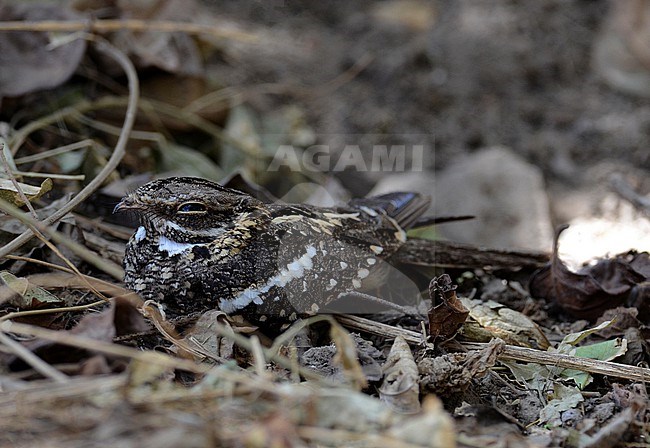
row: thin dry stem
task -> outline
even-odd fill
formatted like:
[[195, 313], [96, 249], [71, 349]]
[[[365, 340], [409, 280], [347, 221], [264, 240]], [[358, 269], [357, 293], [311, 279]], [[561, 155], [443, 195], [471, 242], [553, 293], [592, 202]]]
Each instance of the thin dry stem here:
[[45, 362], [22, 345], [11, 338], [1, 331], [0, 332], [0, 342], [10, 349], [13, 353], [24, 361], [38, 372], [48, 378], [60, 383], [64, 383], [69, 381], [68, 377]]
[[[650, 369], [611, 362], [579, 357], [553, 352], [548, 352], [522, 347], [506, 345], [504, 351], [497, 357], [503, 360], [513, 360], [571, 369], [575, 369], [594, 374], [600, 374], [613, 377], [645, 382], [650, 381]], [[336, 315], [335, 318], [346, 327], [391, 339], [399, 335], [403, 337], [409, 344], [422, 344], [426, 341], [421, 335], [415, 332], [372, 321], [361, 317], [348, 315]], [[481, 349], [488, 344], [482, 343], [463, 342], [464, 346], [469, 349]]]
[[[102, 185], [107, 178], [118, 166], [124, 155], [129, 136], [135, 120], [139, 95], [139, 85], [136, 70], [126, 55], [103, 39], [95, 37], [94, 42], [98, 50], [113, 58], [124, 70], [128, 78], [129, 96], [123, 127], [114, 150], [108, 161], [93, 180], [66, 204], [43, 221], [44, 225], [50, 225], [58, 221], [87, 198]], [[0, 249], [0, 258], [5, 257], [19, 248], [34, 236], [32, 231], [28, 230]], [[20, 145], [16, 145], [12, 150], [17, 151]], [[23, 139], [29, 134], [22, 133]]]
[[194, 35], [207, 35], [224, 39], [230, 39], [250, 43], [258, 41], [257, 35], [238, 30], [225, 29], [212, 25], [205, 25], [187, 22], [163, 21], [151, 21], [132, 19], [124, 20], [65, 21], [10, 21], [0, 22], [0, 31], [31, 31], [54, 32], [70, 32], [83, 31], [91, 33], [103, 33], [124, 30], [140, 32], [182, 32]]
[[263, 349], [259, 339], [256, 335], [251, 335], [250, 339], [251, 345], [252, 350], [251, 351], [253, 357], [255, 369], [256, 373], [260, 376], [264, 376], [267, 372], [266, 371], [266, 361]]
[[[0, 199], [0, 210], [16, 218], [26, 225], [31, 227], [31, 233], [44, 233], [57, 243], [65, 246], [74, 253], [89, 263], [117, 279], [122, 280], [123, 276], [123, 272], [122, 268], [112, 263], [108, 263], [95, 253], [86, 248], [86, 247], [71, 240], [43, 222], [35, 220], [8, 202]], [[53, 245], [43, 236], [42, 241], [49, 247], [74, 271], [78, 273], [77, 268]], [[89, 285], [92, 291], [96, 293], [100, 297], [106, 298], [101, 293], [97, 292]]]
[[208, 373], [212, 366], [197, 364], [193, 362], [168, 356], [158, 352], [149, 351], [145, 352], [132, 348], [72, 334], [68, 332], [50, 330], [34, 326], [8, 321], [0, 323], [0, 331], [8, 332], [41, 338], [53, 342], [85, 349], [102, 353], [108, 355], [138, 360], [147, 363], [152, 363], [160, 366], [185, 370], [196, 373]]
[[[265, 83], [247, 86], [229, 86], [207, 94], [194, 100], [182, 109], [187, 112], [199, 113], [204, 110], [216, 111], [225, 110], [243, 102], [247, 99], [259, 95], [267, 94], [286, 95], [294, 95], [309, 97], [315, 97], [328, 95], [352, 80], [368, 66], [374, 58], [366, 53], [352, 67], [321, 86], [309, 86], [286, 83]], [[220, 103], [224, 103], [220, 108], [216, 108]]]
[[[15, 170], [10, 172], [13, 175], [25, 177], [38, 178], [47, 178], [63, 180], [69, 180], [82, 181], [85, 179], [85, 175], [72, 175], [49, 173], [41, 173], [33, 172], [15, 171]], [[31, 208], [31, 204], [27, 207]]]
[[200, 360], [207, 359], [214, 359], [220, 362], [224, 362], [224, 359], [220, 359], [213, 354], [206, 354], [205, 350], [195, 348], [180, 338], [179, 334], [174, 329], [170, 327], [162, 314], [157, 307], [155, 302], [151, 301], [146, 301], [142, 307], [143, 314], [154, 324], [154, 326], [163, 337], [177, 347]]
[[[230, 339], [241, 347], [252, 353], [253, 349], [251, 341], [243, 335], [236, 333], [230, 328], [218, 322], [215, 322], [214, 331], [221, 336]], [[267, 359], [287, 369], [293, 369], [295, 366], [290, 359], [280, 355], [270, 349], [263, 349], [264, 353]], [[319, 374], [302, 366], [298, 368], [299, 373], [305, 378], [322, 382], [328, 384], [331, 382]]]
[[34, 218], [34, 219], [38, 219], [36, 212], [28, 198], [15, 178], [15, 174], [12, 170], [6, 157], [4, 150], [5, 144], [0, 142], [0, 156], [2, 160], [3, 168], [7, 176], [11, 181], [13, 185], [16, 189], [20, 198], [25, 204]]
[[14, 163], [18, 165], [35, 162], [41, 160], [73, 151], [84, 148], [93, 146], [95, 142], [91, 139], [86, 139], [56, 148], [20, 158], [14, 159]]
[[16, 312], [12, 312], [0, 317], [0, 322], [17, 318], [22, 317], [39, 315], [52, 314], [67, 312], [71, 312], [82, 311], [104, 304], [106, 304], [106, 300], [102, 299], [89, 304], [83, 305], [64, 307], [59, 308], [43, 309], [23, 311]]

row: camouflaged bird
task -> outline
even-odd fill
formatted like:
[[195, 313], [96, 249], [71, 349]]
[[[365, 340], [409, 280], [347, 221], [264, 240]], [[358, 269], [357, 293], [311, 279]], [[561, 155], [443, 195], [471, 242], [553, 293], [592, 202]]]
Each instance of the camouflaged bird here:
[[406, 240], [405, 230], [415, 222], [428, 207], [429, 199], [416, 193], [395, 193], [352, 201], [345, 206], [331, 208], [279, 203], [265, 203], [249, 195], [200, 178], [174, 177], [148, 183], [122, 199], [115, 209], [136, 211], [141, 219], [141, 225], [127, 243], [124, 261], [126, 285], [144, 298], [158, 301], [173, 315], [216, 309], [229, 313], [242, 314], [259, 323], [269, 319], [291, 321], [302, 315], [314, 314], [345, 292], [357, 290], [374, 276], [385, 258], [390, 257]]

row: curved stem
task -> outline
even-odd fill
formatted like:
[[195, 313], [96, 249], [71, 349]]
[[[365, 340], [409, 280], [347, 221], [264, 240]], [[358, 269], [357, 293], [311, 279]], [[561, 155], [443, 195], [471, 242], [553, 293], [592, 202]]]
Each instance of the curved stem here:
[[[117, 167], [125, 154], [127, 142], [135, 120], [139, 95], [139, 83], [134, 66], [125, 54], [102, 38], [94, 36], [88, 38], [93, 40], [98, 50], [113, 58], [124, 70], [128, 79], [129, 97], [123, 127], [113, 153], [106, 164], [93, 180], [65, 205], [47, 218], [43, 220], [43, 224], [52, 225], [66, 215], [98, 189], [108, 177]], [[9, 243], [0, 248], [0, 259], [20, 248], [35, 235], [31, 230], [27, 230]]]

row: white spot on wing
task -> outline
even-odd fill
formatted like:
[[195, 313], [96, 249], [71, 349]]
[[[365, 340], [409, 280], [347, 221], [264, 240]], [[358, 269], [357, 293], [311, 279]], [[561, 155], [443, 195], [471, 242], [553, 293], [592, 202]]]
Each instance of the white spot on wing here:
[[359, 206], [359, 209], [363, 211], [365, 213], [372, 217], [374, 217], [378, 216], [378, 213], [374, 210], [366, 206]]
[[279, 216], [272, 219], [272, 223], [274, 224], [287, 223], [296, 222], [302, 220], [304, 217], [300, 215], [282, 215], [284, 216]]
[[266, 293], [275, 286], [279, 287], [283, 287], [293, 280], [302, 278], [306, 272], [313, 268], [312, 258], [316, 255], [316, 248], [313, 246], [308, 246], [305, 253], [301, 256], [288, 263], [286, 267], [282, 269], [274, 276], [270, 278], [262, 285], [249, 288], [241, 292], [234, 299], [225, 299], [221, 301], [220, 307], [223, 312], [230, 313], [242, 309], [252, 303], [260, 305], [263, 300], [261, 296]]
[[358, 217], [359, 217], [359, 213], [338, 213], [324, 212], [323, 215], [328, 218], [331, 219], [350, 219], [359, 220]]

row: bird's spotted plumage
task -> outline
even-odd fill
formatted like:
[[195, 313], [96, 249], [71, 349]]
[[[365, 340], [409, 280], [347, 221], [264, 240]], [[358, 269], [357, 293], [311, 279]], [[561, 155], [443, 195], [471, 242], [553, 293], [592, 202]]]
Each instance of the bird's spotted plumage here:
[[346, 207], [322, 208], [305, 205], [264, 203], [246, 194], [200, 178], [178, 177], [150, 182], [123, 199], [115, 210], [129, 209], [140, 213], [141, 225], [127, 244], [124, 262], [126, 285], [145, 298], [161, 302], [172, 315], [217, 308], [229, 313], [241, 313], [261, 322], [269, 319], [290, 321], [301, 315], [316, 313], [344, 292], [359, 289], [406, 240], [404, 227], [412, 224], [428, 206], [428, 199], [414, 193], [396, 193], [352, 202]]

